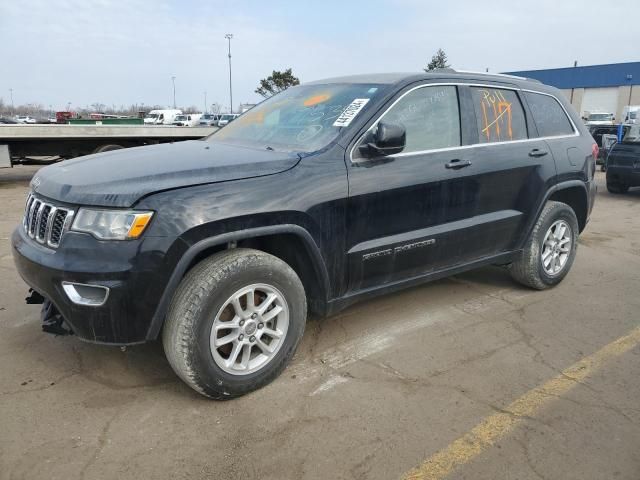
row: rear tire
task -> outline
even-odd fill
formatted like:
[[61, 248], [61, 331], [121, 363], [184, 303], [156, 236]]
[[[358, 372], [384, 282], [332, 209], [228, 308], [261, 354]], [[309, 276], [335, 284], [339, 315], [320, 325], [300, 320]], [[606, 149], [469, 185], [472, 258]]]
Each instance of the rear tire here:
[[609, 193], [616, 194], [623, 194], [628, 192], [630, 186], [616, 182], [611, 182], [607, 181], [607, 189]]
[[95, 149], [94, 153], [101, 153], [114, 150], [123, 149], [124, 147], [120, 145], [112, 144], [108, 144], [110, 145], [104, 145], [99, 147]]
[[277, 257], [255, 250], [239, 248], [218, 253], [202, 261], [189, 271], [178, 287], [169, 309], [163, 332], [163, 344], [167, 359], [178, 376], [193, 389], [206, 396], [215, 399], [228, 399], [248, 393], [270, 383], [283, 371], [293, 355], [304, 331], [307, 312], [306, 296], [302, 283], [291, 267]]
[[522, 284], [538, 290], [546, 289], [559, 283], [569, 271], [575, 258], [579, 228], [575, 212], [566, 204], [554, 201], [549, 201], [545, 205], [523, 249], [515, 260], [508, 267], [511, 275], [515, 280]]

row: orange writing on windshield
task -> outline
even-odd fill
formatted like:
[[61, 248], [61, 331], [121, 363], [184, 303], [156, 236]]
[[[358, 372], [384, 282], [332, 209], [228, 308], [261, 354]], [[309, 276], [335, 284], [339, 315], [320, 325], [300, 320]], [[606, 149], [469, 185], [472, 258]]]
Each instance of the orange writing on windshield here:
[[307, 107], [313, 106], [326, 101], [332, 97], [328, 94], [320, 94], [307, 98], [303, 103], [303, 105]]
[[509, 139], [513, 139], [511, 102], [507, 101], [502, 92], [495, 90], [491, 92], [487, 90], [480, 90], [481, 94], [481, 106], [483, 118], [482, 134], [486, 135], [487, 140], [490, 140], [493, 134], [500, 140], [505, 131]]

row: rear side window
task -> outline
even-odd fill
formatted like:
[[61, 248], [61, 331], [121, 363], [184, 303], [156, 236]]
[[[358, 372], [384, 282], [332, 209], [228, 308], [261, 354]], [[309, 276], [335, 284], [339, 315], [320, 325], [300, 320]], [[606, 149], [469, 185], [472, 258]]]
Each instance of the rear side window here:
[[544, 137], [552, 136], [569, 135], [574, 133], [573, 127], [564, 110], [559, 103], [554, 97], [547, 95], [529, 92], [525, 92], [526, 100], [530, 108], [538, 130], [539, 136]]
[[516, 92], [511, 90], [480, 87], [471, 87], [475, 107], [479, 139], [479, 143], [488, 143], [527, 139], [527, 131], [524, 111]]
[[403, 125], [406, 130], [406, 146], [402, 153], [460, 146], [460, 122], [457, 91], [456, 86], [431, 86], [419, 88], [410, 92], [400, 99], [382, 118], [383, 122]]

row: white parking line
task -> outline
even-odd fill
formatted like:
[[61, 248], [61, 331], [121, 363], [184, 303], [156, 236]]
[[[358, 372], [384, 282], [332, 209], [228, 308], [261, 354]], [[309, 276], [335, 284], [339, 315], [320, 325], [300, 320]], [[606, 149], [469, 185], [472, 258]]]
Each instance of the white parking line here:
[[310, 394], [310, 396], [314, 396], [319, 393], [327, 391], [342, 383], [348, 382], [348, 378], [343, 376], [337, 375], [331, 375], [328, 380], [323, 383]]
[[[392, 327], [381, 331], [374, 331], [327, 350], [313, 359], [306, 359], [290, 368], [289, 372], [299, 381], [306, 381], [316, 379], [328, 368], [336, 371], [385, 350], [396, 342], [398, 338], [408, 333], [451, 319], [452, 315], [459, 315], [461, 311], [448, 307], [440, 311], [424, 314], [416, 319], [404, 322], [394, 321]], [[312, 395], [328, 390], [339, 384], [344, 383], [348, 379], [340, 380], [330, 378], [313, 392]], [[339, 374], [334, 376], [343, 379]]]

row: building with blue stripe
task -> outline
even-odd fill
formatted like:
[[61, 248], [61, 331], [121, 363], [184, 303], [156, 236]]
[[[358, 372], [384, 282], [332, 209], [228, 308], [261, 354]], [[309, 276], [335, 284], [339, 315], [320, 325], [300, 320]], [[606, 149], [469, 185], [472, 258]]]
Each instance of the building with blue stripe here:
[[615, 114], [617, 120], [625, 121], [623, 117], [624, 107], [632, 105], [640, 105], [640, 62], [621, 63], [538, 70], [504, 72], [509, 74], [536, 79], [546, 84], [551, 85], [563, 91], [574, 107], [581, 115], [585, 116], [589, 113], [599, 112]]

